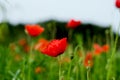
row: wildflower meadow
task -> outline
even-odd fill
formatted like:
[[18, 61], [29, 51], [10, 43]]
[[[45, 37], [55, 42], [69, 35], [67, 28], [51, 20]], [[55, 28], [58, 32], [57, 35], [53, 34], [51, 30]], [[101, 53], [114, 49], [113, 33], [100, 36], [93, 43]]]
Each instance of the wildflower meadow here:
[[[12, 25], [6, 22], [0, 23], [0, 80], [120, 80], [120, 42], [119, 29], [120, 25], [118, 28], [118, 32], [113, 32], [111, 25], [106, 28], [101, 28], [100, 26], [89, 24], [85, 24], [83, 21], [79, 20], [72, 19], [67, 22], [61, 22], [54, 20], [38, 23], [34, 24], [30, 24]], [[120, 0], [116, 0], [115, 4], [116, 8], [120, 9]]]

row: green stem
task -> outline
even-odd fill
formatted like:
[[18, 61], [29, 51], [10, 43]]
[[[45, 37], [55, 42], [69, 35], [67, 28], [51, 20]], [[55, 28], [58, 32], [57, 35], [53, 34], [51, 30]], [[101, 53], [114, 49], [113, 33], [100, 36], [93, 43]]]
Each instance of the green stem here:
[[31, 55], [30, 53], [28, 60], [28, 80], [31, 80], [31, 76], [30, 78], [31, 74], [31, 64], [30, 59]]
[[31, 37], [31, 42], [29, 55], [28, 60], [28, 80], [31, 80], [31, 62], [32, 64], [31, 59], [33, 46], [32, 38]]
[[70, 73], [71, 73], [72, 61], [69, 66], [67, 78], [67, 80], [70, 80]]
[[[62, 77], [61, 72], [61, 62], [59, 65], [59, 80], [61, 80], [61, 75]], [[61, 60], [61, 56], [59, 56], [58, 59], [59, 62]]]
[[23, 57], [22, 69], [22, 80], [25, 80], [25, 76], [24, 72], [25, 68], [25, 58]]
[[90, 80], [90, 67], [88, 67], [87, 72], [87, 80]]
[[108, 45], [109, 41], [109, 30], [107, 30], [105, 31], [106, 37], [106, 42]]
[[53, 40], [56, 36], [56, 24], [57, 23], [53, 22], [53, 28], [51, 30], [52, 34], [52, 38]]
[[[74, 54], [73, 55], [74, 58], [72, 60], [71, 63], [70, 62], [69, 69], [68, 70], [67, 80], [70, 80], [71, 67], [72, 68], [73, 61], [77, 59], [77, 56], [75, 54], [77, 53], [78, 48], [80, 47], [79, 45], [75, 47]], [[77, 77], [77, 76], [76, 77]], [[76, 78], [77, 79], [77, 78]]]
[[85, 71], [84, 67], [85, 66], [81, 65], [80, 69], [81, 73], [80, 71], [81, 76], [81, 80], [85, 80], [85, 75], [84, 77]]
[[111, 72], [112, 64], [116, 50], [117, 43], [118, 41], [118, 37], [119, 37], [118, 33], [117, 33], [115, 41], [113, 50], [112, 51], [112, 56], [111, 54], [110, 60], [108, 64], [108, 68], [109, 66], [107, 76], [107, 80], [109, 80], [109, 79]]
[[77, 65], [76, 77], [76, 80], [80, 80], [78, 79], [78, 75], [79, 73], [78, 72], [79, 70]]
[[112, 30], [112, 25], [110, 28], [110, 32], [111, 42], [111, 46], [115, 45], [114, 44], [114, 36]]
[[[111, 79], [110, 78], [110, 77], [112, 66], [112, 62], [113, 62], [116, 50], [118, 40], [119, 36], [120, 22], [119, 24], [118, 31], [117, 31], [115, 40], [114, 45], [112, 50], [112, 54], [110, 58], [110, 62], [109, 60], [108, 65], [109, 69], [108, 67], [107, 80]], [[120, 11], [120, 10], [119, 9], [119, 11]]]
[[69, 29], [68, 34], [68, 39], [70, 42], [72, 38], [73, 30], [72, 29]]
[[57, 29], [56, 26], [56, 22], [54, 20], [51, 24], [50, 22], [47, 26], [49, 27], [47, 27], [49, 31], [48, 31], [50, 34], [50, 38], [53, 39], [56, 37], [56, 33]]

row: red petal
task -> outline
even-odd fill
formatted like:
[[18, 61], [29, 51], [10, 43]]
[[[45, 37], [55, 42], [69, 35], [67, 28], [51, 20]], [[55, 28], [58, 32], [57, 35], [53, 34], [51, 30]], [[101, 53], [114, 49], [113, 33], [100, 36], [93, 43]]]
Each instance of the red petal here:
[[116, 0], [116, 3], [115, 4], [117, 8], [120, 8], [120, 0]]
[[26, 25], [25, 28], [26, 32], [31, 36], [35, 36], [33, 37], [40, 35], [44, 30], [44, 28], [38, 25]]
[[55, 57], [61, 54], [65, 51], [67, 44], [67, 38], [64, 38], [60, 40], [52, 40], [48, 45], [42, 52], [43, 53], [48, 55], [51, 56]]
[[67, 24], [68, 29], [69, 28], [73, 28], [73, 29], [80, 25], [81, 23], [81, 21], [76, 21], [72, 19], [73, 20], [70, 20]]

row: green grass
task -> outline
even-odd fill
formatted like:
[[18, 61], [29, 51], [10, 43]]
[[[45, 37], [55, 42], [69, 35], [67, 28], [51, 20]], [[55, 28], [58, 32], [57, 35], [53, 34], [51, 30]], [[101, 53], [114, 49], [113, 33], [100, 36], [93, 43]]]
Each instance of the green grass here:
[[[6, 45], [0, 45], [0, 80], [120, 80], [120, 51], [118, 47], [116, 50], [116, 46], [118, 41], [115, 42], [112, 32], [110, 31], [111, 34], [109, 36], [106, 32], [106, 36], [107, 37], [103, 38], [99, 36], [94, 36], [92, 39], [88, 33], [86, 37], [87, 38], [85, 42], [84, 40], [84, 36], [82, 34], [76, 33], [70, 34], [71, 37], [66, 50], [63, 54], [57, 57], [52, 57], [45, 55], [38, 51], [30, 49], [32, 50], [30, 52], [26, 52], [22, 49], [24, 48], [18, 44], [18, 38], [14, 41], [13, 42]], [[96, 43], [96, 42], [101, 45], [106, 44], [106, 43], [110, 45], [110, 48], [108, 52], [107, 53], [103, 53], [99, 55], [95, 56], [93, 56], [93, 66], [87, 66], [89, 67], [84, 66], [84, 62], [87, 51], [91, 51], [93, 55], [94, 54], [93, 51], [94, 51], [93, 44]], [[32, 40], [31, 42], [30, 43], [28, 38], [28, 40], [29, 44], [33, 44], [32, 45], [39, 39], [37, 38]], [[36, 72], [36, 68], [39, 67], [40, 67], [40, 71]], [[51, 34], [51, 39], [52, 39], [56, 36]], [[45, 33], [39, 37], [40, 38], [44, 37]], [[13, 49], [11, 49], [11, 44], [14, 45]], [[103, 40], [106, 40], [106, 42], [103, 42]], [[55, 31], [53, 31], [54, 33], [55, 35]], [[116, 40], [118, 40], [117, 37]], [[80, 51], [81, 53], [81, 54], [79, 53]], [[47, 35], [46, 33], [46, 35], [45, 38]]]

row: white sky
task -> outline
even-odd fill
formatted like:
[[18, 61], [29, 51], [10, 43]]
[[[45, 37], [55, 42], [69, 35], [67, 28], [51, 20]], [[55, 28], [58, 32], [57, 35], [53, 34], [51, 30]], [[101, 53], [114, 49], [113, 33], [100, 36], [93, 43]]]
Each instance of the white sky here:
[[[81, 20], [84, 23], [91, 23], [100, 25], [104, 26], [113, 25], [114, 29], [117, 29], [118, 23], [119, 22], [120, 22], [119, 18], [120, 18], [118, 11], [119, 10], [115, 8], [115, 0], [7, 0], [8, 3], [5, 2], [5, 0], [0, 0], [0, 3], [7, 7], [7, 15], [6, 13], [7, 19], [8, 21], [14, 24], [21, 23], [32, 23], [44, 21], [50, 19], [54, 19], [63, 21], [67, 21], [71, 19]], [[3, 15], [0, 15], [0, 21], [2, 16]]]

